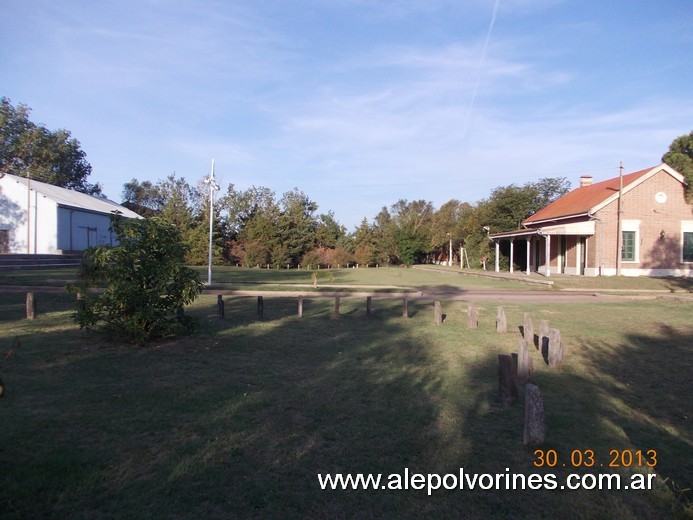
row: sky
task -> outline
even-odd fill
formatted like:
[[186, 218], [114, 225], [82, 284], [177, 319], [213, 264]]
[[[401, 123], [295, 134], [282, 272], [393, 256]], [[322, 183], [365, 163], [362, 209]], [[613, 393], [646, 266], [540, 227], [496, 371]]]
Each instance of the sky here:
[[473, 203], [488, 197], [495, 187], [533, 182], [546, 177], [567, 177], [576, 188], [580, 175], [592, 174], [596, 182], [617, 175], [621, 160], [626, 173], [658, 164], [674, 138], [693, 131], [693, 2], [687, 0], [116, 0], [97, 2], [82, 0], [3, 0], [0, 15], [0, 95], [32, 108], [31, 120], [53, 130], [67, 128], [80, 143], [93, 169], [89, 182], [102, 184], [105, 195], [120, 203], [123, 185], [134, 178], [156, 182], [175, 172], [193, 185], [209, 174], [212, 160], [223, 192], [230, 183], [240, 190], [263, 185], [278, 195], [296, 187], [350, 230], [401, 199], [431, 201], [436, 208], [452, 199]]

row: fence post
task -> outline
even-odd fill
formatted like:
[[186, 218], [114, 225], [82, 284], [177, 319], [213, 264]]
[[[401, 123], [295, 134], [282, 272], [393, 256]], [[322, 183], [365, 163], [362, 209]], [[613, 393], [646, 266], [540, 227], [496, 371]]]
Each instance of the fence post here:
[[222, 295], [218, 295], [217, 300], [217, 318], [221, 320], [222, 319], [224, 319], [225, 315], [224, 303]]
[[497, 313], [496, 328], [499, 333], [507, 333], [507, 321], [504, 309], [502, 306], [497, 308]]
[[301, 318], [302, 318], [303, 314], [303, 297], [304, 296], [300, 295], [298, 297], [298, 317]]
[[408, 297], [404, 297], [403, 300], [403, 316], [404, 318], [408, 318], [409, 317], [408, 312], [408, 305], [409, 301]]
[[264, 301], [263, 296], [258, 296], [257, 299], [257, 314], [258, 320], [263, 321], [264, 319]]
[[523, 440], [525, 445], [539, 445], [543, 444], [545, 437], [544, 411], [543, 400], [539, 387], [533, 384], [527, 384], [525, 388], [525, 414]]
[[509, 405], [517, 401], [519, 395], [513, 357], [510, 355], [504, 355], [498, 355], [499, 368], [498, 370], [499, 386], [499, 396], [503, 405]]
[[32, 320], [35, 319], [37, 307], [34, 293], [26, 293], [26, 319]]
[[333, 314], [333, 318], [337, 318], [339, 316], [340, 310], [340, 296], [335, 296]]
[[372, 297], [370, 296], [368, 296], [366, 300], [366, 312], [367, 316], [370, 316], [372, 313]]
[[439, 325], [443, 323], [443, 316], [442, 309], [440, 301], [435, 301], [434, 304], [434, 324]]

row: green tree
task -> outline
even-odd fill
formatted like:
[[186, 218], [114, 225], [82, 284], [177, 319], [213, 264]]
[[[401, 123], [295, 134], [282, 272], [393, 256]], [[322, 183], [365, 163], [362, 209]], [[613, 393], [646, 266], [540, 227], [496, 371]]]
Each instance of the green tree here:
[[693, 201], [693, 130], [690, 133], [676, 138], [670, 145], [669, 149], [662, 158], [662, 161], [675, 169], [685, 177], [687, 182], [686, 191], [687, 200]]
[[21, 103], [15, 108], [7, 97], [1, 97], [0, 102], [0, 171], [24, 177], [28, 176], [36, 180], [86, 193], [92, 195], [101, 195], [101, 185], [88, 183], [87, 178], [91, 173], [91, 166], [86, 159], [86, 153], [81, 149], [79, 141], [71, 136], [69, 130], [61, 129], [52, 132], [42, 125], [37, 125], [29, 120], [30, 108]]
[[122, 201], [121, 204], [142, 216], [149, 217], [159, 214], [165, 202], [162, 194], [158, 186], [149, 181], [139, 181], [133, 178], [130, 182], [124, 184], [123, 190], [121, 196]]
[[[176, 227], [164, 219], [157, 217], [146, 219], [126, 219], [114, 216], [111, 229], [117, 240], [117, 246], [100, 246], [86, 250], [78, 281], [68, 288], [80, 296], [74, 319], [83, 328], [93, 328], [102, 322], [122, 333], [129, 339], [141, 345], [153, 339], [192, 331], [195, 326], [194, 320], [182, 315], [179, 309], [193, 301], [200, 293], [202, 286], [197, 273], [184, 265], [186, 248]], [[95, 293], [88, 290], [95, 287], [103, 288], [102, 292]]]
[[430, 227], [434, 211], [431, 203], [423, 200], [409, 201], [401, 199], [390, 207], [391, 220], [394, 227], [394, 236], [398, 254], [398, 260], [408, 266], [420, 261], [424, 255], [430, 250]]

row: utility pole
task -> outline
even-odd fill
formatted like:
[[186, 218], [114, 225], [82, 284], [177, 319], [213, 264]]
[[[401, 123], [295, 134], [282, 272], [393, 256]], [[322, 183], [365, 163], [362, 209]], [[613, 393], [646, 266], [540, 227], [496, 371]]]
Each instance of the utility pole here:
[[622, 250], [623, 246], [622, 225], [622, 202], [623, 180], [623, 164], [620, 160], [619, 171], [619, 190], [618, 195], [617, 218], [617, 268], [617, 276], [620, 276], [622, 272]]

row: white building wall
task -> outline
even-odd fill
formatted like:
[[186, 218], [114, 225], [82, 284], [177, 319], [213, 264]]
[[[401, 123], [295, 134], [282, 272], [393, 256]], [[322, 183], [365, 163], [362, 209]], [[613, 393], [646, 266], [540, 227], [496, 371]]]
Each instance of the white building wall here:
[[80, 251], [98, 245], [113, 245], [113, 237], [110, 231], [110, 217], [105, 215], [67, 207], [59, 206], [57, 210], [58, 219], [57, 238], [58, 248], [62, 251]]
[[6, 231], [8, 236], [8, 252], [18, 254], [59, 254], [66, 251], [80, 251], [94, 245], [113, 244], [113, 239], [110, 230], [110, 216], [102, 213], [60, 205], [50, 198], [32, 189], [28, 198], [26, 184], [6, 176], [0, 180], [0, 230]]

